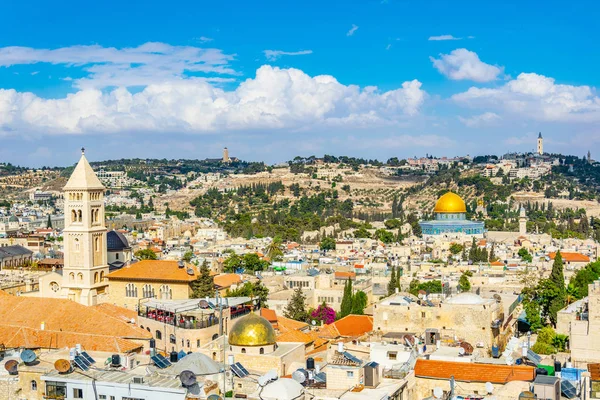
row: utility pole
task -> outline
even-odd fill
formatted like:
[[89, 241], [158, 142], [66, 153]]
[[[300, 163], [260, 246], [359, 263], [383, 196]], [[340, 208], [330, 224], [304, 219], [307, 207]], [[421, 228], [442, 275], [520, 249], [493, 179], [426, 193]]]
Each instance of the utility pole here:
[[224, 333], [223, 310], [223, 299], [219, 295], [218, 289], [216, 289], [216, 303], [219, 307], [220, 316], [219, 317], [219, 333], [222, 337], [223, 341], [223, 391], [223, 397], [225, 397], [226, 387], [226, 374], [227, 370], [226, 357], [226, 338]]

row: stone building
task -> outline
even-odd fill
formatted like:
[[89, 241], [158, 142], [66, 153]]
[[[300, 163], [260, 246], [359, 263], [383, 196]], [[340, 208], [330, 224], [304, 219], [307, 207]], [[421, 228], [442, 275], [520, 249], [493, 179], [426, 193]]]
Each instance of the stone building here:
[[0, 247], [0, 269], [9, 268], [11, 269], [31, 265], [33, 258], [33, 252], [25, 247], [18, 245], [14, 245], [10, 246]]
[[439, 236], [443, 236], [452, 238], [475, 237], [482, 238], [485, 232], [484, 223], [479, 221], [473, 221], [467, 220], [466, 213], [467, 212], [464, 200], [456, 194], [451, 192], [448, 192], [442, 196], [438, 200], [433, 211], [435, 215], [435, 220], [429, 221], [420, 221], [419, 224], [424, 238], [434, 238]]
[[[474, 346], [480, 344], [489, 349], [493, 344], [497, 344], [504, 332], [504, 322], [506, 321], [502, 302], [494, 299], [485, 299], [473, 293], [462, 293], [448, 299], [440, 304], [434, 304], [430, 302], [423, 302], [419, 305], [408, 298], [398, 295], [386, 299], [378, 304], [374, 305], [374, 330], [385, 333], [392, 332], [411, 332], [420, 334], [428, 330], [437, 330], [440, 339], [454, 340], [459, 339], [469, 342]], [[429, 343], [435, 344], [437, 337]]]

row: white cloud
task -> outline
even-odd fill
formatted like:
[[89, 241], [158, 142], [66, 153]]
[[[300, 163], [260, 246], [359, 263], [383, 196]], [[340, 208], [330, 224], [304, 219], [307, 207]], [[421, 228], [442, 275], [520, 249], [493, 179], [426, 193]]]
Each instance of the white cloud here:
[[349, 36], [353, 36], [356, 31], [357, 31], [359, 27], [357, 25], [353, 24], [352, 25], [352, 26], [350, 30], [348, 31], [346, 35]]
[[264, 52], [266, 58], [271, 61], [275, 61], [276, 60], [282, 56], [289, 56], [308, 55], [313, 53], [313, 51], [311, 50], [304, 50], [293, 52], [288, 52], [280, 50], [266, 50], [262, 51]]
[[520, 115], [528, 119], [543, 121], [600, 122], [600, 99], [592, 88], [588, 86], [579, 86], [556, 84], [553, 78], [533, 73], [520, 73], [517, 78], [509, 81], [499, 88], [482, 88], [472, 87], [465, 92], [451, 96], [455, 102], [475, 108], [481, 107], [492, 108], [512, 114]]
[[465, 117], [459, 116], [458, 119], [464, 124], [468, 127], [475, 128], [483, 127], [488, 126], [495, 125], [502, 118], [498, 114], [491, 112], [486, 112], [482, 114], [469, 117]]
[[214, 39], [209, 37], [203, 36], [201, 36], [197, 38], [198, 41], [202, 43], [205, 43], [213, 41]]
[[439, 59], [430, 56], [430, 59], [437, 70], [444, 75], [453, 80], [470, 80], [478, 82], [487, 82], [496, 80], [503, 71], [503, 67], [499, 67], [482, 62], [476, 53], [463, 48], [452, 50], [451, 54], [441, 54]]
[[456, 40], [460, 40], [463, 38], [457, 37], [452, 36], [454, 35], [440, 35], [438, 36], [431, 36], [427, 39], [430, 41], [443, 41]]
[[205, 79], [190, 78], [150, 84], [141, 91], [133, 93], [123, 87], [107, 92], [92, 88], [86, 88], [60, 99], [43, 99], [31, 93], [18, 92], [14, 90], [0, 90], [0, 131], [19, 133], [38, 132], [61, 134], [68, 133], [120, 132], [141, 131], [200, 133], [258, 129], [306, 129], [312, 126], [368, 127], [398, 124], [417, 114], [426, 97], [418, 80], [404, 82], [399, 89], [382, 92], [375, 87], [360, 88], [354, 85], [342, 85], [333, 76], [323, 75], [312, 77], [297, 69], [282, 69], [264, 65], [256, 71], [256, 77], [243, 81], [236, 89], [229, 91], [214, 86]]
[[120, 49], [95, 45], [91, 46], [73, 46], [54, 49], [36, 49], [28, 47], [0, 47], [0, 67], [28, 64], [47, 63], [81, 68], [89, 74], [85, 78], [74, 80], [75, 88], [103, 88], [113, 86], [144, 86], [198, 74], [209, 73], [224, 75], [233, 75], [237, 74], [228, 64], [235, 58], [218, 49], [187, 46], [176, 46], [155, 42], [149, 42], [137, 47]]

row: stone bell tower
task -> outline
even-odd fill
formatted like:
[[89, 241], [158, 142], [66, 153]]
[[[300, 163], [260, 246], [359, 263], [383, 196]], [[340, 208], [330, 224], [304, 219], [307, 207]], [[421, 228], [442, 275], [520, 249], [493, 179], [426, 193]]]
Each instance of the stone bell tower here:
[[64, 195], [64, 207], [65, 227], [63, 231], [64, 257], [62, 296], [88, 306], [97, 304], [97, 295], [105, 292], [108, 285], [105, 278], [109, 271], [107, 263], [106, 230], [104, 219], [104, 187], [89, 164], [82, 148], [82, 155], [70, 178], [63, 189]]

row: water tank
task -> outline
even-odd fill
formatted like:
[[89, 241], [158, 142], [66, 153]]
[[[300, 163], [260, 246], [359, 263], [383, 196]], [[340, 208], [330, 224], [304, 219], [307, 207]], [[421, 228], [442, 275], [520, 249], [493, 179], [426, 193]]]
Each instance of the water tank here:
[[497, 345], [493, 345], [492, 348], [492, 356], [495, 358], [499, 358], [500, 356], [499, 347]]
[[535, 373], [536, 371], [536, 375], [546, 375], [546, 376], [548, 375], [548, 371], [546, 369], [542, 368], [536, 368]]
[[554, 366], [555, 372], [561, 372], [562, 366], [560, 362], [558, 361], [554, 361]]
[[111, 357], [111, 365], [116, 366], [120, 366], [121, 364], [121, 359], [119, 354], [113, 354]]
[[156, 343], [155, 339], [150, 339], [149, 342], [149, 346], [152, 350], [153, 349], [156, 347]]
[[310, 357], [306, 359], [306, 366], [307, 370], [314, 370], [315, 368], [315, 363], [314, 358]]
[[178, 360], [178, 352], [174, 351], [173, 350], [170, 354], [170, 362], [172, 363], [176, 363]]
[[70, 348], [69, 355], [69, 360], [74, 360], [76, 355], [77, 355], [76, 349], [74, 348]]

